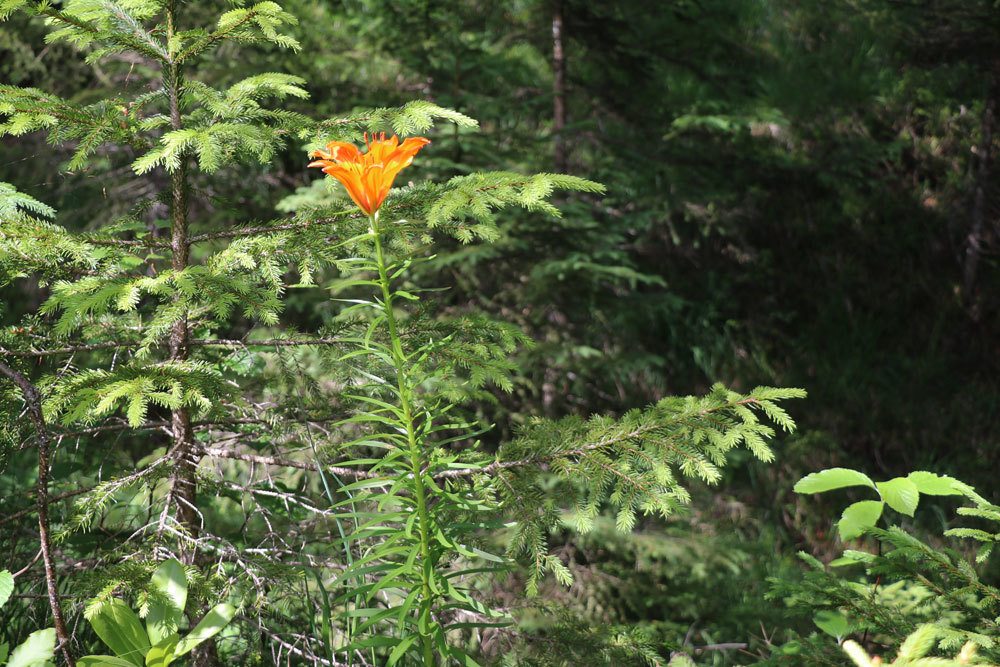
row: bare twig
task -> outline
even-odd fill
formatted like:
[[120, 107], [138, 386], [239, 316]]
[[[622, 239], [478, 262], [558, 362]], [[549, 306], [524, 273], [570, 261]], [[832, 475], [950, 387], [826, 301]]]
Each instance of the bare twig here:
[[[271, 420], [260, 418], [238, 418], [192, 421], [191, 425], [195, 428], [232, 425], [271, 424], [275, 421], [303, 423], [303, 422], [316, 423], [328, 422], [343, 419], [343, 415], [333, 415], [302, 418], [288, 417], [281, 415], [277, 420]], [[116, 424], [110, 424], [73, 431], [57, 433], [57, 437], [73, 437], [94, 435], [106, 432], [129, 430], [134, 431], [143, 431], [163, 429], [172, 425], [169, 421], [161, 420], [146, 422], [134, 427], [126, 423]]]
[[[297, 461], [262, 455], [240, 452], [231, 449], [213, 448], [206, 448], [201, 452], [209, 457], [224, 458], [280, 467], [286, 467], [314, 471], [318, 471], [317, 463], [302, 461]], [[338, 476], [362, 479], [369, 479], [379, 476], [368, 471], [335, 466], [323, 465], [322, 470]]]
[[[88, 487], [83, 489], [79, 489], [49, 496], [48, 499], [49, 504], [88, 493], [93, 490], [93, 487]], [[32, 507], [21, 510], [0, 518], [0, 526], [13, 521], [33, 511], [36, 508]]]
[[[340, 339], [332, 338], [298, 339], [282, 339], [250, 340], [228, 339], [195, 339], [187, 341], [187, 346], [212, 347], [230, 347], [234, 348], [255, 347], [278, 347], [334, 345], [344, 343]], [[138, 347], [142, 344], [138, 342], [115, 342], [108, 342], [85, 344], [79, 344], [50, 349], [14, 350], [0, 348], [0, 354], [15, 357], [42, 357], [90, 351]]]

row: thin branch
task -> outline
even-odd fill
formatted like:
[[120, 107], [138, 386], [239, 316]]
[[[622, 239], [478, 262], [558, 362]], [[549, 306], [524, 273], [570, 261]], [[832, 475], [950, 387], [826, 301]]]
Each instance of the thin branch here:
[[[53, 495], [48, 496], [48, 503], [50, 504], [85, 494], [93, 490], [93, 486]], [[35, 507], [29, 507], [0, 518], [0, 526], [18, 519], [34, 511]]]
[[85, 241], [91, 245], [100, 246], [125, 247], [158, 248], [171, 248], [170, 241], [165, 241], [153, 239], [140, 239], [136, 240], [118, 239], [106, 239], [86, 238]]
[[[260, 418], [236, 418], [212, 420], [192, 421], [191, 426], [197, 428], [215, 426], [261, 424], [272, 425], [275, 421], [304, 423], [321, 423], [342, 419], [343, 415], [314, 416], [305, 418], [289, 417], [277, 414], [275, 420], [271, 420]], [[132, 426], [126, 423], [104, 425], [81, 430], [58, 433], [58, 437], [74, 437], [94, 435], [101, 433], [127, 430], [138, 431], [159, 430], [170, 426], [171, 422], [164, 420], [143, 423], [137, 426]]]
[[[221, 339], [195, 339], [187, 341], [188, 346], [241, 348], [246, 347], [282, 347], [343, 344], [341, 340], [333, 338], [299, 339], [289, 339], [279, 338], [260, 340]], [[24, 350], [10, 350], [0, 347], [0, 354], [15, 357], [42, 357], [109, 349], [119, 349], [141, 346], [139, 342], [116, 342], [109, 342], [71, 345], [59, 348]]]
[[40, 549], [43, 558], [48, 598], [53, 616], [54, 625], [62, 653], [68, 667], [75, 667], [76, 663], [70, 649], [70, 639], [61, 608], [50, 537], [48, 509], [49, 505], [48, 484], [50, 464], [49, 460], [51, 440], [42, 409], [41, 397], [36, 387], [26, 377], [0, 361], [0, 374], [4, 375], [20, 388], [36, 431], [38, 442], [38, 467], [37, 496], [36, 500], [38, 512]]
[[302, 222], [276, 225], [267, 225], [255, 227], [245, 227], [214, 232], [208, 232], [190, 237], [187, 242], [190, 244], [221, 239], [242, 237], [247, 235], [264, 234], [275, 232], [301, 230], [316, 226], [334, 224], [353, 217], [361, 217], [357, 215], [346, 215], [341, 218], [324, 218]]
[[262, 624], [258, 624], [258, 628], [273, 641], [283, 648], [291, 653], [311, 662], [315, 665], [322, 665], [332, 667], [339, 667], [343, 665], [346, 667], [346, 663], [334, 662], [303, 650], [285, 641], [276, 633], [270, 630]]
[[[319, 471], [318, 464], [309, 462], [296, 461], [269, 456], [245, 453], [232, 450], [217, 448], [204, 448], [202, 453], [210, 457], [244, 461], [280, 467], [285, 467], [314, 471]], [[350, 477], [358, 479], [369, 479], [378, 477], [378, 475], [369, 471], [326, 465], [322, 465], [322, 471], [327, 472], [343, 477]]]

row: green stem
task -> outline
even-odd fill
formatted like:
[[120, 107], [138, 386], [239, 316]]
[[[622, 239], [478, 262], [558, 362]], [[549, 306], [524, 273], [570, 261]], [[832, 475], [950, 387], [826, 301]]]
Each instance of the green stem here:
[[[431, 528], [423, 472], [423, 457], [413, 415], [413, 389], [407, 369], [407, 361], [402, 345], [393, 308], [393, 296], [378, 223], [378, 212], [370, 217], [382, 297], [382, 305], [391, 341], [391, 354], [396, 373], [397, 384], [410, 455], [410, 465], [414, 481], [414, 492], [417, 505], [421, 561], [422, 599], [419, 612], [418, 625], [429, 627], [432, 595], [431, 586], [432, 571], [430, 553]], [[424, 667], [431, 667], [435, 664], [433, 644], [430, 634], [421, 633]]]

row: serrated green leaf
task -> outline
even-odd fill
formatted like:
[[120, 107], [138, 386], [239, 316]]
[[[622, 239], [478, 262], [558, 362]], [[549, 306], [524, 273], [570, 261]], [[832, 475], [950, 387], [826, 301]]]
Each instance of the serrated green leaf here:
[[26, 640], [13, 650], [6, 667], [41, 667], [53, 659], [56, 642], [55, 629], [49, 628], [32, 632]]
[[794, 487], [794, 491], [802, 494], [821, 493], [832, 490], [855, 486], [867, 486], [875, 490], [875, 484], [867, 475], [851, 469], [843, 468], [832, 468], [810, 474], [800, 480]]
[[920, 493], [927, 495], [941, 496], [956, 495], [963, 495], [961, 490], [955, 488], [955, 484], [960, 482], [951, 477], [924, 471], [913, 471], [906, 478], [915, 484]]
[[884, 503], [880, 501], [859, 501], [847, 507], [838, 523], [838, 528], [842, 540], [847, 540], [855, 538], [863, 534], [866, 529], [874, 526], [883, 513]]
[[4, 605], [10, 597], [14, 589], [14, 580], [12, 575], [8, 570], [0, 571], [0, 608]]
[[919, 492], [915, 483], [906, 478], [894, 478], [877, 484], [877, 488], [884, 502], [893, 509], [908, 516], [913, 516], [919, 502]]

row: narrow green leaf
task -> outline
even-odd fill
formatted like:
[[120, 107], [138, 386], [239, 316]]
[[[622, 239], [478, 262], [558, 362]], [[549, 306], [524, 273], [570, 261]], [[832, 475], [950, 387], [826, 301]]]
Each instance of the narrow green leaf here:
[[176, 657], [183, 656], [203, 642], [217, 634], [230, 622], [235, 615], [237, 609], [232, 605], [225, 602], [214, 607], [197, 625], [190, 633], [179, 641], [175, 650]]
[[392, 484], [395, 480], [388, 478], [378, 478], [374, 479], [363, 480], [346, 485], [340, 488], [340, 491], [345, 492], [360, 490], [377, 487], [384, 487]]
[[470, 548], [474, 554], [479, 557], [489, 561], [500, 563], [508, 563], [507, 559], [487, 552], [475, 547]]
[[117, 656], [126, 660], [138, 667], [142, 667], [146, 653], [150, 647], [147, 635], [137, 615], [121, 600], [114, 598], [103, 605], [90, 621], [96, 633]]
[[167, 601], [151, 600], [146, 620], [147, 633], [151, 644], [157, 644], [176, 632], [182, 619], [188, 591], [186, 574], [182, 565], [174, 558], [162, 563], [151, 576], [151, 587], [164, 596]]
[[410, 635], [402, 640], [399, 644], [396, 645], [390, 654], [386, 663], [387, 667], [391, 667], [397, 663], [405, 654], [414, 643], [418, 637], [414, 635]]

